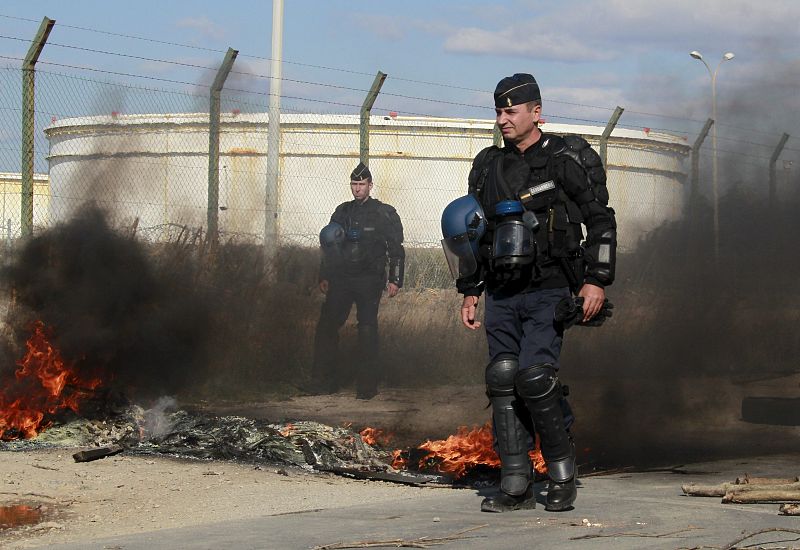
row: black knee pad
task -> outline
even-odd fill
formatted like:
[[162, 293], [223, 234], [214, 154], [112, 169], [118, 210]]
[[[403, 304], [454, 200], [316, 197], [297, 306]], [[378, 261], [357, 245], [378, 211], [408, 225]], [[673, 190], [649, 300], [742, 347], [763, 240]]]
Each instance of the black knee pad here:
[[520, 396], [527, 400], [535, 401], [545, 399], [560, 388], [556, 370], [550, 363], [543, 363], [519, 370], [515, 378], [515, 385]]
[[508, 396], [513, 395], [514, 391], [515, 378], [518, 368], [518, 357], [510, 354], [501, 354], [496, 357], [487, 365], [485, 373], [485, 378], [488, 396]]

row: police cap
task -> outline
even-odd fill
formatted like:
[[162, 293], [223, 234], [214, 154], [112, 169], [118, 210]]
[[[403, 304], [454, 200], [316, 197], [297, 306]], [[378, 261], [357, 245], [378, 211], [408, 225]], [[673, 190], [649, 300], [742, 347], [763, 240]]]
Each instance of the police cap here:
[[504, 78], [498, 83], [494, 93], [495, 105], [498, 108], [505, 108], [524, 103], [541, 100], [540, 88], [532, 75], [525, 73], [517, 73], [512, 76]]
[[350, 176], [350, 181], [359, 181], [372, 178], [371, 174], [367, 166], [363, 162], [359, 162], [359, 163], [356, 167], [352, 172]]

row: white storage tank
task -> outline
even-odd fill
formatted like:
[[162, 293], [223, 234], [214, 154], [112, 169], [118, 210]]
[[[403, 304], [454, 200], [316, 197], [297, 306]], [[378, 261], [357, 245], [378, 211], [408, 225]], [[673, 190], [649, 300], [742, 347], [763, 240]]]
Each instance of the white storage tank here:
[[[45, 131], [50, 143], [51, 220], [67, 218], [79, 205], [91, 199], [111, 212], [117, 224], [131, 224], [138, 219], [139, 234], [156, 239], [165, 239], [184, 226], [194, 229], [206, 226], [207, 214], [208, 162], [208, 114], [172, 114], [168, 115], [124, 115], [71, 118], [53, 122]], [[446, 204], [466, 192], [466, 180], [474, 155], [492, 143], [493, 121], [420, 117], [372, 117], [370, 121], [370, 167], [375, 183], [373, 196], [396, 207], [404, 223], [406, 241], [409, 246], [439, 246], [441, 213]], [[359, 115], [284, 114], [281, 118], [281, 145], [277, 224], [281, 241], [316, 245], [318, 232], [327, 222], [336, 205], [350, 199], [349, 176], [359, 157]], [[689, 148], [683, 137], [617, 128], [609, 139], [607, 167], [611, 205], [617, 210], [621, 250], [632, 249], [641, 236], [663, 222], [679, 217], [685, 203]], [[220, 134], [219, 226], [226, 238], [261, 240], [264, 232], [267, 132], [267, 114], [223, 113]], [[549, 133], [582, 135], [597, 149], [602, 127], [546, 123], [541, 129]]]

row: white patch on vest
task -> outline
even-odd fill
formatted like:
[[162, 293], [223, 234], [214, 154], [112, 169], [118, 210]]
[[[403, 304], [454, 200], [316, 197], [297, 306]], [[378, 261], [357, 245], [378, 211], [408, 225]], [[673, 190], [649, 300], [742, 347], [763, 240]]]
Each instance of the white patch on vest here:
[[528, 190], [531, 196], [535, 195], [554, 189], [555, 185], [553, 180], [549, 180], [549, 181], [542, 183], [532, 187]]
[[546, 138], [542, 144], [542, 148], [546, 148], [549, 143], [549, 138]]
[[373, 227], [365, 227], [364, 226], [363, 231], [367, 232], [368, 231], [373, 231], [376, 229]]

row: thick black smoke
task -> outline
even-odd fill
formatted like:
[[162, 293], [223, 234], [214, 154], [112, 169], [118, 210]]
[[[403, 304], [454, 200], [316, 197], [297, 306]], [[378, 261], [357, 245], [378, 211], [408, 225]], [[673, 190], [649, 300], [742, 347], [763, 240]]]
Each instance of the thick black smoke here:
[[[568, 333], [564, 359], [564, 376], [575, 386], [582, 444], [592, 449], [586, 455], [599, 464], [643, 465], [724, 456], [797, 450], [795, 439], [777, 435], [773, 428], [741, 422], [742, 396], [759, 393], [756, 382], [800, 373], [800, 366], [795, 360], [800, 344], [800, 335], [795, 328], [796, 273], [800, 270], [800, 256], [794, 253], [800, 198], [798, 192], [784, 192], [774, 204], [750, 182], [744, 180], [728, 191], [719, 203], [719, 249], [715, 252], [712, 206], [701, 198], [688, 206], [684, 218], [663, 225], [642, 239], [634, 253], [619, 257], [618, 280], [608, 293], [617, 304], [615, 319], [597, 332]], [[781, 396], [800, 397], [800, 388], [790, 390]]]
[[54, 341], [66, 360], [75, 364], [82, 374], [100, 376], [106, 384], [130, 397], [148, 396], [174, 392], [180, 389], [203, 361], [209, 328], [207, 308], [193, 284], [195, 279], [187, 264], [173, 261], [174, 255], [165, 249], [159, 262], [147, 254], [142, 244], [110, 229], [103, 212], [93, 206], [85, 206], [68, 222], [43, 231], [23, 245], [2, 272], [2, 282], [13, 298], [7, 321], [18, 346], [29, 334], [32, 321], [39, 320], [52, 329]]

